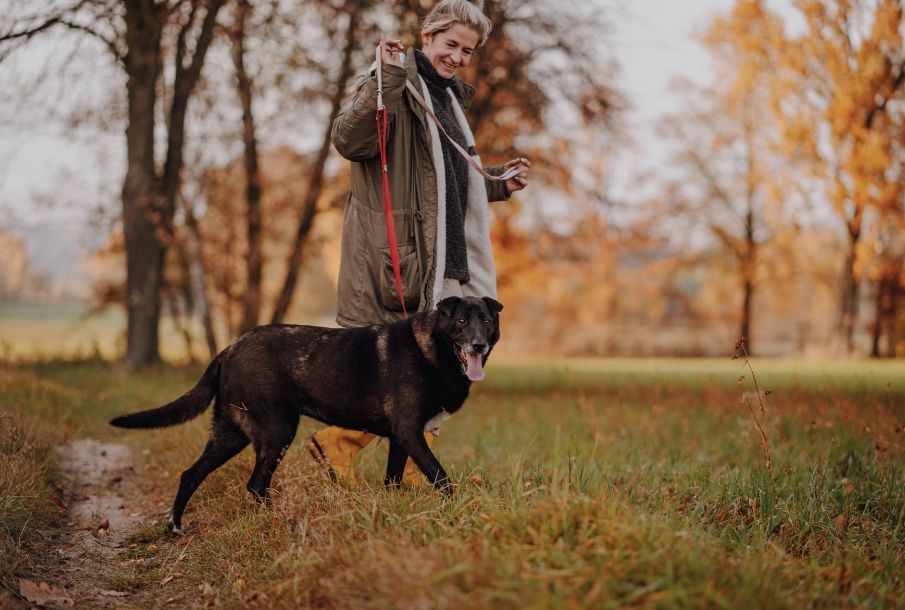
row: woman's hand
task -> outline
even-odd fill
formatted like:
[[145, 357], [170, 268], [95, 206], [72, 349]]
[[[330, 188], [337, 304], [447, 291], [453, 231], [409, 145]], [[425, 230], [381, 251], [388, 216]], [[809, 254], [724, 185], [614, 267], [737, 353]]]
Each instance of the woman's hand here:
[[508, 170], [512, 167], [520, 167], [522, 171], [506, 181], [506, 188], [510, 194], [523, 189], [527, 186], [528, 180], [528, 170], [532, 163], [526, 158], [519, 157], [506, 162], [503, 166], [504, 172]]
[[381, 56], [383, 64], [390, 64], [403, 67], [403, 64], [400, 53], [405, 50], [401, 40], [387, 40], [381, 39], [380, 43], [381, 51]]

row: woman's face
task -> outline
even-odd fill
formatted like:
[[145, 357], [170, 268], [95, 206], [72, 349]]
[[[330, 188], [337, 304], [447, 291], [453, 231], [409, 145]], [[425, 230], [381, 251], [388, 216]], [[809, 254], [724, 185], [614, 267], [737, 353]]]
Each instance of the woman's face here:
[[456, 23], [446, 30], [439, 32], [422, 34], [423, 50], [438, 74], [444, 78], [451, 78], [457, 75], [460, 69], [468, 65], [480, 39], [480, 34], [470, 27], [462, 24]]

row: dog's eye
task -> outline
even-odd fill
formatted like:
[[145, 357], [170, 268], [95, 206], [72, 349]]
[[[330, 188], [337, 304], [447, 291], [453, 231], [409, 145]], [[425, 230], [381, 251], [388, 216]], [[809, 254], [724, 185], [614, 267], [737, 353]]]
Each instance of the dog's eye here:
[[483, 321], [483, 322], [485, 326], [491, 326], [491, 321], [488, 319], [487, 319]]
[[462, 325], [464, 325], [466, 322], [465, 318], [460, 318], [457, 320], [457, 324]]

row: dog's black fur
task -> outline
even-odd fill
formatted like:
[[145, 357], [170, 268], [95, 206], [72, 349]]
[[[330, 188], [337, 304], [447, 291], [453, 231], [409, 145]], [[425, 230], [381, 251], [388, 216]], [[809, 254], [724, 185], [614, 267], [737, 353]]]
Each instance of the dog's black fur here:
[[251, 443], [256, 453], [256, 462], [247, 488], [257, 499], [266, 502], [273, 473], [294, 438], [301, 414], [329, 424], [370, 432], [391, 439], [385, 482], [390, 487], [400, 483], [407, 456], [443, 492], [451, 491], [447, 475], [423, 438], [426, 424], [443, 411], [454, 414], [466, 400], [473, 379], [483, 375], [483, 365], [499, 336], [499, 313], [503, 306], [492, 298], [452, 297], [440, 301], [437, 310], [417, 314], [395, 324], [351, 329], [337, 329], [292, 325], [263, 325], [244, 335], [214, 358], [197, 384], [182, 397], [162, 407], [118, 417], [109, 423], [123, 428], [153, 428], [178, 424], [200, 415], [216, 397], [210, 436], [201, 457], [183, 473], [169, 521], [174, 532], [181, 532], [181, 517], [189, 499], [205, 477]]

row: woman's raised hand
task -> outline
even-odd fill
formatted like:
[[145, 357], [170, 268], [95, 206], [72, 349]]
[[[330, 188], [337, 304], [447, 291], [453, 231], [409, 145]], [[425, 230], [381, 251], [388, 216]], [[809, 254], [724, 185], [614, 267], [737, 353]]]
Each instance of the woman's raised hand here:
[[401, 40], [389, 40], [381, 39], [380, 43], [382, 63], [396, 65], [402, 67], [403, 65], [400, 53], [405, 50]]

